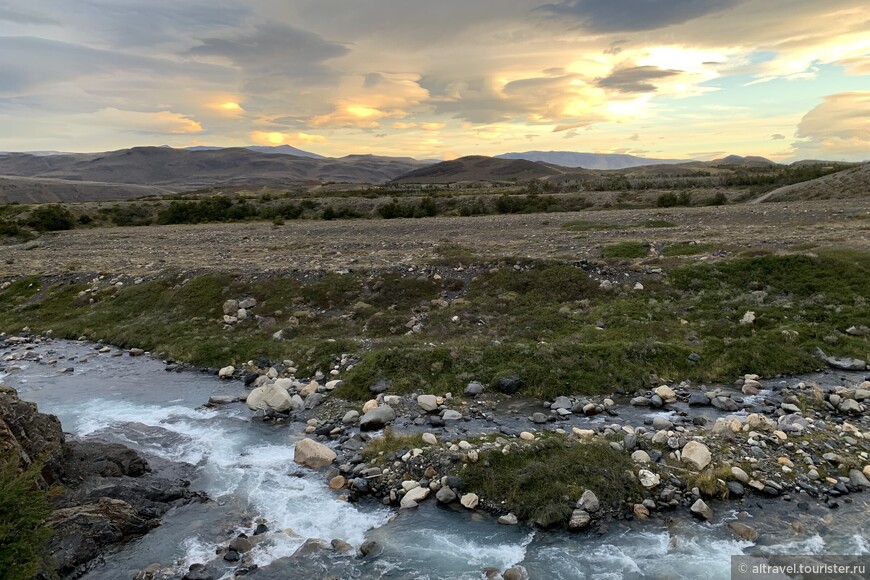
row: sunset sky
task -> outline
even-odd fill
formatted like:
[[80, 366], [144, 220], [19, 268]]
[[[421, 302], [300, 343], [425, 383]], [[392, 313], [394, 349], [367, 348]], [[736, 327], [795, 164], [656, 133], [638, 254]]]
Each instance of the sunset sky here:
[[48, 150], [99, 151], [142, 145], [291, 145], [332, 157], [356, 153], [438, 158], [532, 150], [628, 153], [651, 157], [711, 159], [727, 154], [762, 155], [778, 161], [810, 158], [870, 160], [870, 13], [865, 2], [853, 0], [61, 0], [0, 0], [0, 151]]

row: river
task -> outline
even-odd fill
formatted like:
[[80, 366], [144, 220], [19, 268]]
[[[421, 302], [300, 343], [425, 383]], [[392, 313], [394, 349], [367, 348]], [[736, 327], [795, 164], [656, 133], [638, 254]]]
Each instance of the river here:
[[[345, 578], [478, 579], [484, 567], [506, 568], [521, 563], [533, 579], [729, 578], [730, 555], [766, 553], [818, 554], [823, 553], [870, 554], [870, 525], [863, 495], [832, 514], [811, 509], [795, 516], [795, 504], [776, 500], [750, 500], [738, 509], [747, 510], [746, 521], [763, 532], [757, 544], [735, 539], [724, 525], [737, 515], [727, 504], [716, 505], [717, 517], [710, 523], [702, 523], [675, 512], [650, 521], [612, 524], [607, 534], [569, 534], [562, 532], [536, 532], [527, 527], [499, 525], [487, 515], [439, 506], [431, 499], [416, 510], [397, 512], [376, 503], [347, 503], [326, 486], [322, 476], [293, 463], [293, 454], [301, 429], [251, 422], [252, 413], [241, 403], [210, 409], [199, 408], [211, 395], [240, 393], [243, 385], [196, 372], [165, 372], [162, 362], [148, 357], [112, 356], [116, 349], [101, 354], [91, 342], [52, 341], [34, 345], [24, 360], [0, 363], [0, 380], [18, 390], [21, 398], [38, 403], [41, 411], [58, 415], [67, 434], [124, 443], [147, 456], [158, 474], [190, 478], [192, 488], [206, 492], [215, 502], [190, 505], [170, 511], [157, 529], [106, 558], [105, 564], [86, 575], [89, 580], [130, 579], [136, 571], [155, 563], [176, 570], [179, 578], [191, 563], [213, 560], [215, 553], [250, 522], [262, 517], [270, 530], [257, 541], [252, 558], [260, 567], [292, 554], [307, 538], [342, 539], [357, 547], [366, 539], [378, 540], [385, 548], [378, 558], [336, 560], [329, 573]], [[217, 561], [225, 577], [231, 577], [231, 564]], [[0, 355], [23, 352], [24, 346], [6, 347]], [[800, 534], [789, 524], [797, 518], [804, 522]]]

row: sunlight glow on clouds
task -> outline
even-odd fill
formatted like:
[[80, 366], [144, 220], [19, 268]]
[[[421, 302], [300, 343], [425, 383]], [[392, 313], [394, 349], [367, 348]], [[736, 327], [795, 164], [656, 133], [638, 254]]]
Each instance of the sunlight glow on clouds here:
[[139, 145], [250, 144], [312, 146], [319, 153], [338, 156], [361, 151], [432, 158], [533, 149], [646, 152], [649, 156], [686, 158], [701, 153], [860, 159], [870, 157], [867, 96], [870, 90], [870, 16], [859, 0], [482, 0], [327, 2], [320, 0], [111, 1], [91, 0], [70, 11], [64, 0], [30, 0], [20, 8], [0, 8], [0, 145], [7, 150], [101, 150]]

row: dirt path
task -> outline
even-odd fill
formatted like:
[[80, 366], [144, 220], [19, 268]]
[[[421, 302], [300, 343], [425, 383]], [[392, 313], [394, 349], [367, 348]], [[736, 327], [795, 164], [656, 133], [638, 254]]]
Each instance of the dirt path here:
[[[809, 249], [810, 245], [854, 247], [870, 251], [870, 221], [857, 218], [870, 213], [870, 201], [748, 205], [716, 207], [663, 209], [418, 219], [289, 222], [278, 227], [266, 222], [92, 229], [49, 234], [26, 244], [0, 246], [0, 278], [31, 274], [79, 271], [137, 275], [153, 274], [169, 269], [189, 270], [196, 269], [252, 272], [321, 269], [332, 270], [426, 264], [447, 244], [458, 245], [482, 256], [518, 256], [567, 260], [598, 258], [601, 245], [630, 240], [659, 243], [703, 241], [732, 253], [753, 249], [784, 250]], [[572, 231], [562, 227], [575, 219], [624, 226], [620, 229]], [[665, 220], [679, 225], [675, 227], [652, 228], [639, 225], [649, 220]]]

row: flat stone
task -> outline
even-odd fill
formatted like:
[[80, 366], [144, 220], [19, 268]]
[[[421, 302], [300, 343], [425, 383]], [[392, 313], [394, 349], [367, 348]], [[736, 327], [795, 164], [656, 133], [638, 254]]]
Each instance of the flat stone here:
[[400, 502], [400, 506], [403, 508], [410, 508], [415, 507], [429, 496], [430, 490], [428, 487], [421, 487], [419, 486], [412, 489], [405, 494]]

